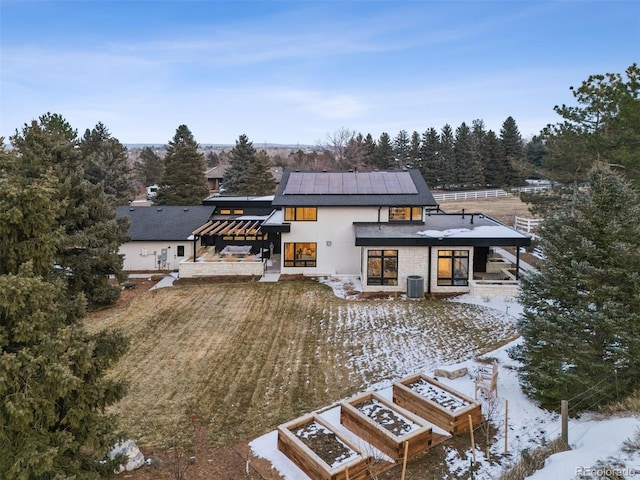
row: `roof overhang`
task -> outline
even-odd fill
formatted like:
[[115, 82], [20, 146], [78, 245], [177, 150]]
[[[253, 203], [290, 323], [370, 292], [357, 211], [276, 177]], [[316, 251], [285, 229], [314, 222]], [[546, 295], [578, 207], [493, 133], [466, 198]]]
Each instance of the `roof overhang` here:
[[427, 216], [424, 223], [404, 224], [398, 225], [391, 223], [354, 223], [355, 239], [355, 246], [442, 246], [474, 246], [479, 247], [506, 246], [521, 247], [530, 245], [532, 240], [530, 236], [518, 231], [482, 214], [468, 214], [462, 215], [436, 214]]

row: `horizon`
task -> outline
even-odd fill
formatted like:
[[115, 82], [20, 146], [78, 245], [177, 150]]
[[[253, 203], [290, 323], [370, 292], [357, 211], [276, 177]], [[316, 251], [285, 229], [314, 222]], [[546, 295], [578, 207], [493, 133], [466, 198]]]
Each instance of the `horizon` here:
[[538, 134], [547, 125], [559, 122], [554, 105], [576, 105], [570, 90], [594, 74], [621, 73], [640, 58], [640, 2], [626, 1], [453, 1], [385, 1], [290, 1], [197, 2], [91, 1], [0, 1], [1, 52], [0, 97], [2, 108], [0, 135], [7, 139], [29, 122], [48, 112], [61, 114], [80, 135], [100, 122], [123, 144], [166, 145], [179, 125], [186, 124], [200, 145], [232, 145], [243, 133], [255, 144], [315, 146], [343, 128], [378, 139], [384, 131], [394, 138], [401, 130], [423, 132], [432, 127], [439, 132], [446, 123], [454, 128], [477, 119], [498, 134], [505, 119], [513, 116], [524, 140]]

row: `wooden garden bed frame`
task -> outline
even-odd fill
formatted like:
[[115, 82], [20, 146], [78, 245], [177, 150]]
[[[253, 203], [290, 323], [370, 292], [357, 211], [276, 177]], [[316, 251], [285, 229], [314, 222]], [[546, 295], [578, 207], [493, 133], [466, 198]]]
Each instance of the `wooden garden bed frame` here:
[[[453, 435], [459, 434], [469, 430], [469, 415], [471, 415], [471, 420], [474, 427], [484, 422], [482, 415], [480, 403], [466, 396], [428, 376], [419, 373], [403, 379], [393, 384], [393, 402], [445, 430]], [[410, 389], [407, 385], [409, 385], [421, 379], [446, 393], [465, 402], [467, 406], [452, 412], [452, 411]]]
[[[396, 463], [403, 461], [406, 452], [407, 460], [432, 447], [432, 428], [426, 421], [401, 407], [389, 401], [375, 393], [365, 393], [340, 404], [340, 418], [343, 425], [359, 437], [393, 459]], [[398, 415], [419, 427], [401, 436], [396, 435], [357, 408], [357, 406], [371, 400], [374, 400]], [[409, 443], [407, 448], [405, 453], [405, 443]]]
[[[314, 414], [309, 414], [279, 426], [278, 431], [278, 449], [311, 478], [315, 480], [364, 480], [369, 478], [369, 467], [371, 463], [371, 457], [364, 455], [358, 447], [335, 431], [333, 427], [319, 416]], [[357, 454], [353, 459], [333, 468], [329, 465], [291, 431], [310, 422], [315, 422], [328, 429], [342, 442]]]

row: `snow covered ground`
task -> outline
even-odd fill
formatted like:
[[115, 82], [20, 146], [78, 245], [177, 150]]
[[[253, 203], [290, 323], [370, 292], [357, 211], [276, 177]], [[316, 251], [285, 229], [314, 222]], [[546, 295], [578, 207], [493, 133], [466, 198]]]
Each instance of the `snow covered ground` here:
[[[640, 479], [640, 452], [629, 453], [622, 446], [625, 441], [640, 435], [640, 417], [611, 418], [599, 420], [594, 416], [584, 415], [578, 419], [569, 419], [569, 442], [572, 450], [551, 456], [545, 463], [545, 467], [528, 478], [537, 480], [598, 479], [613, 478]], [[513, 343], [484, 356], [499, 361], [498, 400], [490, 408], [485, 401], [483, 407], [493, 410], [491, 415], [499, 431], [491, 448], [491, 457], [505, 454], [505, 407], [508, 401], [507, 450], [512, 462], [518, 459], [524, 450], [532, 450], [558, 437], [562, 430], [559, 415], [540, 408], [522, 393], [517, 379], [515, 362], [508, 357], [507, 350]], [[277, 449], [277, 431], [272, 431], [250, 443], [254, 455], [269, 460], [273, 466], [286, 480], [303, 480], [309, 478]], [[455, 301], [480, 305], [499, 311], [514, 322], [523, 309], [516, 302], [492, 301], [464, 296], [456, 297]], [[474, 477], [479, 480], [497, 479], [506, 468], [506, 462], [499, 464], [488, 461], [484, 452], [478, 449], [475, 454], [479, 467]], [[343, 298], [353, 298], [353, 292], [359, 290], [359, 281], [354, 276], [319, 280], [333, 288], [336, 295]], [[361, 442], [340, 425], [338, 405], [331, 405], [317, 412], [340, 433], [353, 440]], [[469, 469], [470, 452], [462, 456], [453, 448], [448, 448], [447, 457], [450, 471], [462, 474]], [[470, 374], [454, 380], [439, 377], [440, 381], [468, 396], [474, 398], [474, 384]], [[455, 365], [434, 364], [434, 369], [422, 372], [433, 377], [435, 369], [445, 367], [450, 370], [465, 367], [472, 373], [483, 363], [477, 359], [469, 358]], [[376, 391], [391, 400], [391, 388], [388, 383], [374, 386], [367, 391]], [[370, 445], [363, 445], [365, 451], [370, 452], [374, 450]], [[444, 433], [435, 426], [433, 432]], [[640, 444], [640, 438], [636, 438], [636, 444]], [[403, 361], [399, 357], [398, 366]]]

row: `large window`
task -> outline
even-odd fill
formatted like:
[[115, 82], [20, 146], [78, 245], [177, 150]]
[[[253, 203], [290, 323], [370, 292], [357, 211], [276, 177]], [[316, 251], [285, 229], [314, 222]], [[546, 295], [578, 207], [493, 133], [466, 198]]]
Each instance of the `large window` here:
[[284, 207], [284, 221], [317, 221], [317, 207]]
[[284, 267], [315, 267], [316, 263], [317, 243], [284, 243], [284, 250], [285, 254], [284, 263]]
[[469, 275], [469, 250], [438, 250], [438, 273], [437, 284], [440, 286], [464, 286], [468, 285]]
[[422, 207], [390, 207], [389, 212], [389, 221], [422, 221]]
[[398, 250], [369, 250], [367, 261], [367, 285], [398, 285]]

